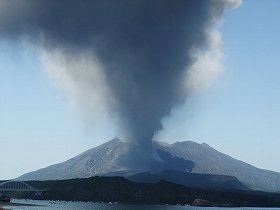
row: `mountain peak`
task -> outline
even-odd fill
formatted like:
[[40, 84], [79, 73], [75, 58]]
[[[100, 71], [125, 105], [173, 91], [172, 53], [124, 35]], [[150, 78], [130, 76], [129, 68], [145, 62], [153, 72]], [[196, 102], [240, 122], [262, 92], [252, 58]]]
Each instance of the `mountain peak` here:
[[107, 143], [112, 142], [110, 143], [115, 142], [123, 142], [117, 137], [114, 138]]

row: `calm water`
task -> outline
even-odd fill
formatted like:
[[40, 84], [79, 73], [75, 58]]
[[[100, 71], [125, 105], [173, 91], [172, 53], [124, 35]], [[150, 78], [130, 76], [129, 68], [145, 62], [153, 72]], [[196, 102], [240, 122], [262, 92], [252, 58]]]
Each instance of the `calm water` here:
[[[135, 205], [113, 204], [97, 203], [87, 202], [89, 203], [81, 202], [68, 202], [50, 201], [46, 201], [24, 200], [13, 200], [12, 203], [30, 204], [39, 205], [37, 206], [5, 206], [4, 209], [21, 210], [19, 209], [28, 210], [83, 210], [137, 210], [191, 210], [214, 210], [216, 209], [221, 210], [225, 209], [228, 210], [233, 208], [213, 208], [215, 207], [209, 208], [196, 207], [184, 206], [179, 206], [157, 205]], [[234, 210], [250, 210], [255, 209], [260, 210], [264, 210], [267, 208], [234, 208]], [[270, 208], [266, 210], [280, 210], [280, 208]]]

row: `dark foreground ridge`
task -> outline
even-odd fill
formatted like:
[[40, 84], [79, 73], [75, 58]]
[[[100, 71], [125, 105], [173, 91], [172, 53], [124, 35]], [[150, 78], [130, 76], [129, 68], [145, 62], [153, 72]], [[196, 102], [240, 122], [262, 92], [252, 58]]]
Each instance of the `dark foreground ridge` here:
[[189, 188], [195, 188], [219, 190], [225, 191], [230, 190], [238, 190], [245, 191], [252, 190], [240, 182], [237, 178], [230, 176], [219, 175], [209, 174], [204, 174], [192, 173], [170, 170], [162, 170], [164, 171], [139, 173], [126, 177], [126, 178], [133, 182], [140, 183], [156, 183], [161, 180], [165, 180], [174, 183], [182, 185]]
[[[38, 189], [47, 189], [46, 193], [39, 199], [46, 200], [84, 201], [103, 202], [133, 203], [144, 204], [182, 204], [206, 206], [226, 206], [239, 207], [243, 206], [252, 207], [280, 207], [280, 194], [274, 193], [269, 193], [253, 191], [241, 191], [233, 190], [221, 191], [223, 190], [189, 188], [184, 186], [163, 180], [156, 183], [136, 183], [128, 180], [122, 177], [97, 177], [88, 178], [50, 181], [28, 181], [27, 183]], [[17, 198], [33, 198], [34, 195], [29, 193], [21, 193], [12, 195]]]

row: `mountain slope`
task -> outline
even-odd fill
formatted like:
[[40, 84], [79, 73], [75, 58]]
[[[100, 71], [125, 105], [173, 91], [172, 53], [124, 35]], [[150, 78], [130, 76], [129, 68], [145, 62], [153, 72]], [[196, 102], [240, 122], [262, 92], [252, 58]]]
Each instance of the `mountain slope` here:
[[[280, 191], [280, 174], [275, 172], [260, 169], [226, 155], [212, 148], [206, 144], [199, 144], [188, 141], [171, 144], [154, 142], [154, 146], [155, 158], [158, 163], [153, 170], [162, 171], [169, 170], [202, 174], [213, 174], [231, 176], [235, 177], [248, 187], [255, 190], [272, 191]], [[84, 178], [99, 175], [130, 176], [141, 172], [152, 171], [149, 169], [139, 171], [131, 170], [127, 167], [125, 162], [126, 158], [125, 155], [129, 147], [119, 139], [115, 139], [87, 151], [67, 161], [25, 174], [18, 178], [20, 180], [54, 180], [76, 178]]]
[[64, 162], [57, 164], [32, 172], [25, 174], [17, 179], [22, 180], [56, 180], [76, 178], [85, 178], [114, 171], [126, 170], [119, 163], [119, 157], [126, 152], [126, 145], [118, 139], [116, 138], [112, 140], [97, 147], [88, 150], [75, 157], [68, 160]]
[[198, 144], [194, 142], [188, 141], [183, 142], [179, 142], [172, 144], [157, 144], [157, 147], [162, 150], [170, 152], [174, 156], [193, 161], [196, 164], [192, 170], [193, 173], [210, 174], [226, 175], [233, 176], [239, 179], [242, 183], [246, 184], [250, 188], [255, 190], [272, 191], [278, 191], [280, 188], [280, 174], [275, 172], [261, 169], [255, 167], [251, 165], [235, 159], [216, 150], [212, 148], [208, 145], [204, 143], [202, 144]]

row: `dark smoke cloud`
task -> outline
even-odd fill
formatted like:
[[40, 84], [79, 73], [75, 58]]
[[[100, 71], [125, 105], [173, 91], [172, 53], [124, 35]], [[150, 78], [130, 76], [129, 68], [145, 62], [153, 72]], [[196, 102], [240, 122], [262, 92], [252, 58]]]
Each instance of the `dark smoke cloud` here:
[[129, 139], [138, 149], [139, 154], [147, 151], [143, 156], [151, 155], [152, 141], [155, 131], [162, 128], [160, 120], [169, 113], [173, 106], [182, 103], [186, 99], [188, 91], [184, 89], [184, 73], [194, 61], [191, 53], [193, 49], [207, 49], [208, 42], [206, 29], [218, 19], [232, 0], [223, 1], [219, 0], [54, 0], [0, 0], [0, 37], [11, 39], [25, 38], [34, 44], [48, 50], [61, 49], [72, 54], [73, 58], [83, 52], [91, 53], [102, 65], [107, 85], [117, 101], [116, 108], [122, 118], [122, 122], [131, 135]]

